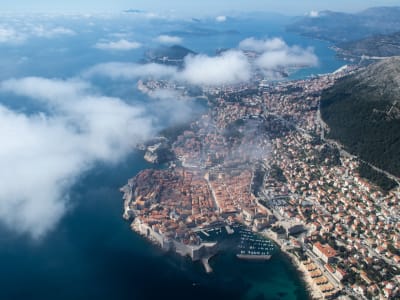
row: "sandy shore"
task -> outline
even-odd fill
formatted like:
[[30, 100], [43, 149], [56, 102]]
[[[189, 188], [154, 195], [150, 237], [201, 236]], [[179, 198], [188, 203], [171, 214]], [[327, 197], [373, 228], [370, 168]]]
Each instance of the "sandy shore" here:
[[275, 242], [275, 243], [280, 249], [285, 256], [290, 260], [292, 264], [296, 269], [301, 279], [305, 284], [307, 289], [307, 291], [311, 299], [319, 300], [320, 299], [324, 299], [324, 298], [320, 290], [315, 285], [312, 280], [312, 278], [308, 275], [307, 271], [298, 259], [292, 254], [286, 250], [281, 241], [275, 238], [272, 234], [268, 232], [263, 232], [264, 236], [271, 240]]
[[286, 251], [283, 251], [285, 255], [287, 255], [290, 259], [292, 263], [296, 268], [300, 275], [301, 274], [302, 281], [306, 283], [307, 290], [310, 295], [312, 299], [324, 299], [324, 298], [321, 292], [318, 287], [316, 287], [310, 276], [309, 276], [307, 271], [298, 259], [292, 254]]

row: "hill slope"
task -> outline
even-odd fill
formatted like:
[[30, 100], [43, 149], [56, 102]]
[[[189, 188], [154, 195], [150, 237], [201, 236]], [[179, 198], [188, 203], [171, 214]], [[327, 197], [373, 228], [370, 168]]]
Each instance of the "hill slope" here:
[[325, 40], [337, 43], [360, 39], [373, 35], [382, 34], [390, 34], [400, 30], [400, 7], [376, 7], [354, 14], [326, 11], [319, 12], [318, 16], [309, 16], [298, 19], [292, 24], [288, 26], [288, 30], [299, 33], [306, 36]]
[[358, 58], [364, 55], [372, 57], [381, 57], [400, 56], [400, 32], [396, 32], [396, 33], [388, 35], [376, 35], [363, 39], [349, 42], [341, 43], [336, 46], [342, 50], [338, 53], [345, 57], [351, 57]]
[[146, 51], [145, 56], [147, 61], [150, 62], [160, 63], [161, 64], [174, 65], [181, 66], [185, 57], [186, 56], [191, 54], [193, 55], [197, 53], [189, 49], [179, 45], [174, 45], [172, 46], [163, 46], [153, 49]]
[[322, 95], [321, 106], [321, 116], [330, 128], [329, 137], [339, 141], [352, 153], [356, 154], [366, 161], [400, 178], [400, 57], [393, 57], [372, 65], [371, 65], [354, 75], [345, 78], [337, 83]]

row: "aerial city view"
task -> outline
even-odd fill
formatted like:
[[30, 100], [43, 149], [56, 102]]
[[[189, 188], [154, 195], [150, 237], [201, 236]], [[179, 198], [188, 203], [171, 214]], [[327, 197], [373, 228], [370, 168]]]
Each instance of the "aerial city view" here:
[[284, 0], [159, 1], [100, 0], [42, 1], [16, 0], [1, 4], [0, 37], [0, 299], [144, 299], [243, 299], [247, 300], [364, 299], [400, 299], [400, 2], [392, 0], [338, 1]]

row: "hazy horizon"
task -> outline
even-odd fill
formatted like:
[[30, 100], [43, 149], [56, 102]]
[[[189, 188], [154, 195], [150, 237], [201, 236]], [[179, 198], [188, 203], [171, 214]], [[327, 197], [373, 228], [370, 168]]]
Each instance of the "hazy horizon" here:
[[351, 1], [339, 0], [334, 2], [330, 1], [319, 1], [317, 2], [309, 0], [305, 1], [285, 0], [279, 2], [254, 0], [245, 1], [241, 0], [222, 0], [217, 2], [209, 0], [205, 0], [200, 2], [176, 0], [166, 2], [160, 0], [138, 1], [121, 0], [109, 1], [101, 0], [97, 1], [91, 0], [83, 1], [73, 0], [66, 2], [59, 2], [44, 0], [34, 2], [27, 0], [18, 0], [11, 2], [2, 4], [2, 12], [21, 13], [105, 13], [103, 12], [115, 13], [130, 9], [139, 10], [155, 14], [165, 14], [182, 17], [199, 16], [215, 16], [221, 14], [227, 15], [231, 14], [247, 12], [268, 12], [279, 13], [285, 15], [303, 15], [311, 11], [330, 10], [346, 12], [354, 12], [377, 6], [400, 6], [399, 2], [395, 0], [375, 1], [376, 0]]

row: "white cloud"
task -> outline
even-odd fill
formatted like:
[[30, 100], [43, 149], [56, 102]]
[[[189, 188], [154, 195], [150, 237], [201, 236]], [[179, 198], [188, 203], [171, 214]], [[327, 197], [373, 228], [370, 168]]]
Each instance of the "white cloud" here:
[[108, 77], [114, 79], [132, 80], [139, 78], [146, 78], [150, 77], [158, 79], [165, 78], [170, 78], [175, 76], [177, 72], [176, 67], [163, 65], [154, 63], [144, 64], [127, 63], [113, 62], [96, 65], [83, 73], [83, 77], [92, 77], [97, 76]]
[[272, 71], [282, 68], [305, 67], [309, 67], [318, 65], [318, 59], [312, 48], [302, 48], [298, 46], [288, 46], [285, 41], [280, 38], [275, 38], [263, 40], [259, 40], [254, 38], [249, 38], [244, 40], [239, 44], [239, 48], [243, 50], [248, 50], [257, 52], [261, 55], [254, 61], [255, 66], [262, 69], [268, 75], [274, 74]]
[[35, 37], [44, 38], [52, 38], [60, 36], [72, 36], [76, 34], [73, 30], [61, 26], [57, 27], [46, 27], [42, 25], [31, 25], [29, 26], [22, 27], [18, 30], [12, 27], [8, 27], [0, 26], [0, 43], [19, 44], [25, 42], [27, 39]]
[[141, 44], [137, 42], [132, 42], [125, 39], [120, 39], [120, 40], [113, 42], [100, 42], [96, 43], [95, 48], [97, 48], [103, 50], [120, 50], [124, 51], [136, 49], [141, 47]]
[[307, 48], [305, 49], [295, 46], [290, 47], [272, 51], [268, 51], [262, 54], [255, 62], [257, 66], [263, 69], [269, 70], [279, 68], [305, 67], [310, 67], [318, 65], [318, 59], [314, 52], [312, 48]]
[[212, 85], [233, 84], [248, 81], [251, 75], [251, 66], [246, 56], [241, 51], [231, 50], [223, 53], [219, 56], [211, 57], [204, 55], [190, 55], [185, 57], [184, 66], [183, 70], [177, 75], [178, 79], [192, 84], [201, 85]]
[[189, 55], [184, 58], [184, 67], [180, 70], [176, 67], [153, 63], [145, 64], [123, 63], [115, 62], [100, 64], [89, 69], [83, 73], [83, 77], [94, 77], [99, 76], [111, 78], [115, 80], [131, 80], [139, 78], [169, 79], [196, 85], [210, 85], [233, 84], [248, 81], [251, 75], [251, 65], [246, 57], [242, 52], [230, 50], [219, 56], [211, 57], [204, 55]]
[[182, 39], [182, 38], [177, 36], [163, 35], [159, 35], [155, 40], [160, 43], [165, 44], [181, 44], [183, 40]]
[[[119, 79], [130, 80], [140, 78], [169, 79], [196, 85], [212, 85], [235, 84], [248, 81], [251, 79], [252, 70], [259, 69], [268, 77], [275, 77], [278, 71], [286, 68], [309, 67], [318, 65], [318, 59], [312, 48], [302, 48], [298, 46], [289, 46], [281, 38], [274, 38], [266, 40], [258, 40], [253, 38], [249, 38], [242, 41], [239, 45], [239, 50], [231, 50], [224, 52], [220, 55], [211, 57], [203, 54], [193, 55], [189, 55], [185, 57], [183, 67], [180, 69], [174, 66], [168, 66], [154, 63], [144, 64], [120, 63], [115, 62], [111, 63], [99, 64], [84, 72], [84, 76], [90, 77], [95, 76], [102, 76], [114, 79]], [[254, 51], [258, 53], [255, 59], [250, 59], [242, 52], [246, 50]]]
[[52, 28], [48, 28], [44, 26], [40, 25], [36, 26], [35, 25], [32, 29], [31, 35], [39, 37], [50, 38], [56, 37], [59, 36], [72, 36], [76, 34], [73, 30], [61, 26]]
[[167, 89], [159, 88], [161, 89], [156, 89], [149, 94], [150, 97], [156, 99], [164, 100], [175, 99], [182, 99], [186, 100], [190, 98], [184, 96], [176, 90], [171, 89]]
[[217, 22], [225, 22], [227, 19], [227, 17], [222, 15], [221, 16], [217, 16], [216, 19]]
[[164, 19], [165, 17], [158, 14], [159, 13], [149, 11], [133, 10], [127, 10], [124, 12], [128, 15], [130, 15], [137, 18], [152, 19]]
[[312, 18], [316, 18], [319, 17], [319, 11], [313, 10], [309, 12], [308, 16]]
[[248, 50], [258, 52], [263, 52], [277, 50], [287, 48], [287, 44], [280, 38], [274, 38], [263, 40], [259, 40], [252, 37], [244, 40], [239, 43], [239, 49], [246, 50]]
[[181, 93], [175, 90], [167, 89], [157, 89], [153, 91], [148, 95], [155, 101], [151, 105], [151, 109], [155, 112], [158, 117], [162, 119], [166, 123], [179, 124], [187, 121], [197, 112], [201, 109], [201, 108], [194, 104], [192, 98], [185, 96]]
[[52, 112], [47, 114], [26, 115], [18, 113], [0, 105], [0, 135], [1, 139], [0, 156], [0, 221], [21, 233], [28, 233], [37, 239], [53, 228], [68, 208], [68, 191], [81, 174], [86, 171], [97, 161], [116, 162], [129, 153], [136, 142], [150, 136], [154, 131], [153, 119], [148, 116], [144, 108], [130, 105], [117, 98], [106, 97], [98, 94], [88, 83], [77, 80], [51, 80], [42, 78], [31, 77], [20, 79], [13, 79], [1, 82], [0, 87], [1, 92], [25, 96], [46, 106]]
[[12, 28], [2, 27], [0, 27], [0, 43], [20, 43], [24, 41], [26, 37], [22, 34], [18, 32]]

